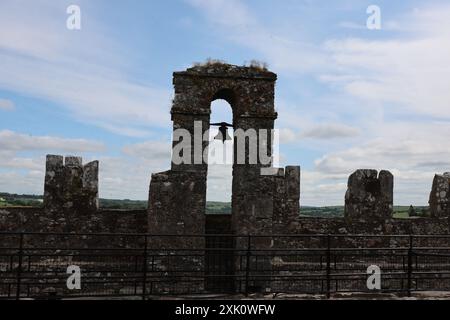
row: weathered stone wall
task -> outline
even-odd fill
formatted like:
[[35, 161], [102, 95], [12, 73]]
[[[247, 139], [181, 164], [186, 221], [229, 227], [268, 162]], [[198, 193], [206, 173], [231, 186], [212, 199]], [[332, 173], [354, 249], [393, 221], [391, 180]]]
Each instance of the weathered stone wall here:
[[[206, 170], [191, 168], [184, 170], [172, 170], [152, 175], [149, 194], [148, 225], [149, 234], [166, 235], [205, 235], [206, 180]], [[180, 279], [184, 274], [188, 275], [191, 271], [201, 272], [204, 267], [204, 257], [205, 239], [201, 236], [169, 237], [160, 236], [152, 238], [152, 247], [160, 249], [169, 250], [164, 252], [165, 255], [172, 255], [172, 257], [160, 257], [155, 262], [164, 269], [168, 269], [171, 264], [184, 272], [167, 272], [164, 284], [156, 284], [154, 289], [159, 292], [174, 292], [178, 290], [190, 290], [195, 287], [200, 291], [204, 289], [204, 282], [192, 283], [181, 283]], [[193, 251], [185, 251], [186, 255], [175, 255], [170, 249], [181, 249]]]
[[433, 217], [446, 217], [450, 216], [450, 173], [445, 173], [441, 175], [437, 173], [433, 180], [432, 189], [430, 193], [429, 202], [430, 208], [430, 212]]
[[[347, 191], [345, 197], [345, 207], [344, 218], [322, 218], [301, 216], [293, 219], [288, 223], [284, 221], [278, 225], [278, 230], [285, 231], [273, 233], [298, 235], [305, 234], [331, 234], [342, 235], [349, 234], [372, 235], [407, 235], [412, 234], [435, 235], [450, 234], [450, 216], [446, 210], [446, 199], [448, 187], [448, 177], [436, 176], [434, 181], [430, 199], [435, 198], [429, 202], [437, 204], [434, 210], [438, 212], [430, 218], [420, 217], [405, 219], [393, 219], [393, 177], [390, 172], [383, 170], [378, 174], [377, 170], [365, 169], [358, 169], [349, 178]], [[320, 239], [309, 239], [307, 243], [302, 238], [288, 237], [274, 237], [274, 244], [278, 247], [296, 247], [320, 245], [324, 245]], [[386, 246], [397, 245], [398, 238], [393, 237], [381, 241], [387, 241]], [[342, 246], [351, 246], [352, 244], [346, 243]], [[294, 232], [286, 232], [291, 228]]]
[[148, 232], [147, 223], [147, 210], [98, 210], [98, 161], [91, 162], [83, 166], [81, 157], [66, 156], [47, 155], [45, 180], [44, 185], [44, 204], [42, 208], [10, 207], [0, 209], [0, 232], [62, 233], [144, 233]]
[[98, 193], [98, 181], [99, 165], [98, 161], [91, 162], [83, 166], [81, 157], [69, 156], [64, 157], [59, 155], [47, 155], [46, 162], [46, 172], [44, 186], [44, 211], [45, 215], [51, 222], [52, 228], [54, 232], [92, 232], [92, 224], [98, 219], [95, 215], [98, 209], [99, 204]]
[[[329, 218], [300, 216], [292, 220], [290, 231], [294, 230], [296, 234], [450, 234], [450, 217], [417, 217], [406, 219], [389, 218], [370, 225], [363, 220], [349, 220], [345, 218]], [[42, 208], [9, 207], [0, 209], [0, 232], [59, 232], [67, 228], [66, 216], [62, 215], [56, 218], [48, 213]], [[86, 226], [82, 228], [88, 232], [113, 233], [147, 233], [147, 210], [99, 210], [88, 219], [78, 222]], [[209, 216], [208, 229], [230, 232], [231, 228], [228, 219], [232, 219], [230, 215], [218, 215], [218, 217]], [[280, 222], [281, 226], [275, 228], [282, 228], [285, 222]], [[279, 216], [273, 221], [279, 221]], [[281, 235], [285, 232], [275, 232]], [[219, 224], [224, 226], [214, 225]]]
[[205, 232], [206, 234], [225, 235], [230, 235], [232, 234], [231, 223], [231, 215], [229, 214], [207, 214], [206, 217]]
[[384, 221], [378, 225], [368, 224], [364, 221], [353, 221], [350, 223], [344, 218], [309, 217], [300, 216], [295, 224], [296, 226], [296, 234], [346, 234], [391, 235], [426, 234], [430, 235], [435, 234], [450, 234], [450, 222], [449, 218], [392, 218]]
[[[175, 72], [173, 76], [175, 95], [171, 111], [174, 133], [173, 146], [177, 145], [179, 140], [175, 133], [176, 129], [183, 129], [189, 133], [192, 138], [190, 142], [191, 147], [183, 156], [188, 159], [181, 164], [172, 160], [171, 171], [153, 175], [150, 187], [149, 204], [149, 231], [153, 233], [197, 233], [204, 231], [205, 222], [207, 159], [198, 159], [210, 142], [201, 139], [209, 127], [212, 100], [225, 99], [233, 108], [233, 130], [255, 129], [259, 137], [259, 129], [272, 130], [277, 115], [274, 109], [274, 88], [277, 74], [262, 69], [221, 64], [192, 67], [182, 72]], [[244, 163], [237, 163], [236, 158], [233, 166], [232, 227], [235, 233], [245, 233], [250, 230], [258, 230], [262, 232], [271, 232], [273, 202], [273, 189], [264, 194], [267, 178], [262, 177], [260, 168], [271, 164], [261, 165], [259, 160], [257, 164], [249, 164], [249, 148], [245, 148]], [[268, 158], [272, 153], [272, 141], [268, 138]], [[165, 192], [166, 188], [173, 188], [178, 195]], [[190, 185], [192, 182], [195, 188], [183, 188], [182, 185]], [[262, 217], [255, 217], [255, 212], [261, 212]], [[173, 156], [179, 156], [175, 147]], [[201, 122], [201, 128], [194, 126]], [[235, 156], [237, 155], [235, 142]], [[181, 189], [177, 190], [178, 185]]]
[[[277, 225], [290, 223], [298, 213], [299, 187], [292, 188], [294, 184], [299, 184], [299, 169], [288, 167], [285, 174], [283, 169], [279, 169], [276, 175], [264, 175], [262, 168], [272, 168], [272, 161], [262, 161], [261, 157], [272, 159], [272, 132], [277, 114], [274, 107], [274, 94], [276, 74], [259, 68], [241, 67], [219, 63], [193, 67], [181, 72], [175, 72], [173, 78], [175, 96], [171, 112], [174, 132], [171, 170], [152, 175], [149, 196], [149, 232], [155, 234], [190, 234], [201, 235], [205, 233], [207, 159], [203, 158], [203, 152], [210, 142], [203, 139], [210, 125], [211, 102], [217, 99], [225, 99], [231, 106], [233, 111], [234, 147], [231, 230], [235, 234], [271, 234], [274, 230], [274, 217], [277, 221]], [[204, 241], [198, 238], [187, 237], [182, 243], [171, 243], [177, 247], [204, 248]], [[188, 148], [184, 147], [182, 157], [184, 163], [180, 163], [175, 159], [181, 157], [178, 149], [180, 129], [189, 134], [180, 139], [191, 139]], [[268, 248], [271, 243], [270, 238], [263, 238], [254, 245], [258, 248]], [[236, 248], [242, 248], [247, 245], [246, 240], [237, 238], [235, 244]], [[179, 261], [180, 265], [193, 265], [192, 261]], [[254, 133], [255, 140], [248, 138], [244, 132]], [[267, 146], [264, 155], [260, 150], [261, 146]], [[291, 194], [298, 189], [298, 195]], [[245, 146], [244, 151], [238, 146]]]
[[345, 207], [344, 211], [345, 217], [348, 221], [360, 221], [368, 223], [375, 223], [392, 218], [393, 208], [393, 175], [388, 171], [383, 170], [378, 174], [377, 170], [369, 169], [360, 169], [351, 174], [348, 180], [348, 188], [345, 197]]
[[150, 185], [149, 202], [148, 225], [150, 233], [159, 234], [204, 234], [205, 222], [204, 218], [206, 203], [206, 199], [204, 195], [206, 192], [206, 171], [174, 171], [170, 170], [162, 173], [153, 174]]
[[[9, 207], [0, 209], [0, 232], [35, 232], [46, 233], [64, 232], [73, 233], [73, 230], [68, 230], [74, 221], [68, 222], [66, 215], [62, 213], [58, 216], [52, 213], [48, 213], [44, 208]], [[147, 233], [147, 210], [99, 210], [91, 214], [88, 219], [81, 219], [75, 222], [79, 224], [79, 229], [86, 233]]]
[[[264, 188], [257, 189], [268, 198], [267, 207], [262, 206], [258, 208], [252, 206], [248, 208], [255, 220], [247, 221], [244, 226], [253, 225], [238, 235], [255, 234], [408, 234], [450, 234], [450, 216], [443, 210], [429, 218], [419, 217], [407, 219], [396, 219], [392, 217], [392, 174], [382, 170], [377, 178], [376, 170], [358, 170], [349, 177], [349, 188], [346, 195], [347, 199], [345, 217], [341, 218], [321, 218], [298, 216], [299, 209], [300, 167], [287, 167], [278, 170], [278, 174], [262, 178]], [[201, 235], [206, 233], [205, 227], [208, 223], [196, 223], [198, 215], [205, 220], [204, 209], [204, 172], [167, 172], [153, 175], [150, 210], [156, 213], [149, 216], [147, 210], [98, 210], [87, 215], [68, 214], [68, 210], [50, 211], [45, 208], [31, 208], [17, 207], [0, 209], [0, 231], [21, 232], [60, 232], [111, 233], [146, 233], [150, 230], [160, 229], [161, 234], [192, 234]], [[448, 177], [436, 175], [430, 197], [447, 190]], [[227, 232], [238, 234], [231, 223], [232, 215], [221, 217], [227, 221]], [[375, 206], [375, 215], [369, 208], [381, 202], [382, 212]], [[214, 219], [210, 217], [208, 230], [214, 230]], [[184, 241], [183, 246], [191, 246], [190, 241]], [[178, 214], [170, 216], [164, 213], [168, 211]], [[169, 199], [166, 204], [157, 199]], [[260, 226], [272, 226], [266, 230]], [[177, 203], [188, 204], [182, 207]], [[264, 221], [259, 224], [258, 220]]]
[[276, 188], [274, 191], [274, 202], [273, 219], [272, 234], [288, 234], [296, 231], [296, 227], [298, 222], [300, 209], [300, 166], [288, 166], [282, 171], [280, 176], [275, 177], [276, 181]]
[[98, 209], [98, 169], [99, 165], [98, 161], [91, 162], [83, 166], [81, 157], [69, 156], [65, 157], [57, 155], [47, 155], [46, 164], [46, 171], [44, 187], [44, 206], [47, 212], [65, 211], [76, 212], [83, 214], [94, 212]]
[[[273, 169], [278, 174], [270, 175], [262, 174], [262, 168], [271, 168], [273, 164], [261, 161], [259, 149], [262, 144], [268, 146], [265, 155], [269, 159], [272, 155], [272, 138], [270, 134], [277, 116], [274, 105], [274, 95], [276, 74], [259, 68], [241, 67], [219, 63], [193, 67], [181, 72], [175, 72], [173, 76], [175, 95], [171, 111], [174, 133], [173, 144], [174, 148], [173, 157], [179, 156], [177, 145], [179, 141], [178, 129], [183, 129], [191, 135], [190, 148], [184, 150], [183, 158], [185, 162], [179, 163], [172, 158], [171, 170], [152, 175], [149, 196], [149, 232], [157, 234], [205, 234], [205, 222], [207, 159], [196, 158], [208, 146], [209, 141], [201, 139], [209, 127], [212, 100], [224, 99], [231, 105], [233, 112], [233, 127], [235, 132], [253, 130], [257, 133], [256, 149], [257, 159], [256, 163], [250, 161], [250, 139], [246, 140], [244, 153], [237, 151], [239, 137], [235, 136], [233, 172], [231, 230], [235, 234], [270, 234], [274, 232], [294, 232], [293, 228], [299, 212], [300, 170], [297, 166], [284, 169]], [[271, 245], [268, 238], [257, 245], [262, 248]], [[237, 241], [236, 247], [246, 246]], [[262, 129], [267, 136], [260, 135]]]

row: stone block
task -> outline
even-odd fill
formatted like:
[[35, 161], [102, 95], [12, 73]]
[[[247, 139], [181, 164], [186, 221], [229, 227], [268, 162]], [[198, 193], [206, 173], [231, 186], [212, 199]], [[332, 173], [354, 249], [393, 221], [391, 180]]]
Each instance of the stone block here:
[[429, 199], [430, 210], [431, 216], [436, 218], [445, 217], [450, 217], [450, 173], [446, 173], [442, 174], [436, 174], [434, 177]]
[[82, 167], [82, 157], [67, 156], [64, 160], [63, 156], [47, 155], [46, 172], [44, 188], [44, 206], [46, 211], [62, 216], [65, 212], [69, 215], [86, 214], [98, 210], [98, 171], [99, 166], [98, 161], [93, 161]]
[[71, 156], [66, 156], [65, 159], [65, 166], [82, 166], [82, 159], [81, 157]]
[[347, 191], [345, 195], [345, 206], [344, 210], [346, 219], [350, 222], [357, 221], [365, 221], [373, 223], [379, 223], [392, 218], [393, 202], [393, 175], [388, 171], [382, 170], [379, 175], [377, 170], [369, 169], [359, 169], [349, 176]]

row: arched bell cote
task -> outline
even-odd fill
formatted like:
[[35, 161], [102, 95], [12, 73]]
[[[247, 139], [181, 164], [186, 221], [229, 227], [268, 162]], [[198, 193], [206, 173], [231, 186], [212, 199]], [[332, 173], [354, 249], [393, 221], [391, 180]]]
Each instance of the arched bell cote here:
[[[200, 122], [202, 137], [210, 125], [211, 102], [217, 99], [224, 99], [231, 105], [233, 116], [233, 130], [257, 130], [259, 139], [259, 129], [273, 130], [277, 114], [274, 107], [276, 74], [263, 68], [238, 66], [221, 63], [208, 63], [204, 65], [195, 66], [184, 71], [173, 73], [173, 84], [175, 93], [171, 110], [174, 133], [179, 129], [183, 129], [194, 136]], [[208, 145], [209, 141], [191, 139], [191, 148], [185, 150], [192, 161], [188, 163], [172, 163], [171, 170], [152, 175], [149, 200], [149, 231], [159, 233], [179, 233], [204, 234], [205, 220], [207, 163], [194, 161], [195, 152], [200, 146], [203, 151]], [[277, 184], [284, 183], [285, 173], [281, 168], [276, 176], [262, 176], [260, 163], [247, 163], [241, 164], [233, 162], [232, 210], [232, 224], [233, 232], [241, 234], [252, 233], [272, 233], [274, 215], [283, 214], [277, 208], [280, 204], [280, 196], [284, 200], [284, 194], [279, 196], [274, 193], [283, 189]], [[294, 170], [286, 170], [286, 176], [292, 178], [299, 176], [299, 168]], [[291, 198], [298, 204], [299, 191], [292, 190]], [[268, 153], [272, 154], [272, 142], [270, 138]], [[174, 139], [173, 144], [177, 145], [178, 139]]]

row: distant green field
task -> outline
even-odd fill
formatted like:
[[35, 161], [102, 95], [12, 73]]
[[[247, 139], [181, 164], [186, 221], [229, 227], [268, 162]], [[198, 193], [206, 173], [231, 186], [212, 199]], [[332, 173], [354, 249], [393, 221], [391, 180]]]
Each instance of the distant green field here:
[[[410, 217], [410, 206], [394, 206], [394, 217], [397, 218], [406, 218]], [[413, 212], [411, 212], [411, 216], [414, 217], [426, 217], [430, 215], [428, 206], [415, 206], [417, 207], [413, 207]]]
[[300, 209], [300, 214], [303, 216], [324, 217], [340, 217], [344, 215], [344, 207], [342, 206], [338, 206], [318, 207], [302, 206]]
[[206, 206], [206, 210], [207, 214], [231, 214], [231, 203], [221, 202], [210, 202], [208, 201]]
[[[42, 206], [42, 196], [36, 195], [23, 195], [4, 193], [0, 193], [0, 207], [15, 206], [20, 206], [37, 207]], [[122, 200], [114, 199], [99, 199], [100, 207], [104, 209], [125, 209], [132, 210], [147, 209], [147, 201], [143, 200], [130, 200], [126, 199]], [[322, 217], [342, 217], [344, 214], [344, 206], [330, 206], [322, 207], [302, 206], [299, 213], [303, 216]], [[411, 210], [410, 206], [394, 206], [394, 218], [410, 218], [410, 213], [414, 216], [429, 216], [429, 209], [425, 206], [419, 206], [415, 207]], [[206, 210], [207, 214], [231, 214], [231, 203], [225, 202], [208, 201], [207, 203]]]
[[122, 200], [112, 199], [104, 199], [100, 198], [99, 201], [99, 206], [104, 209], [125, 209], [134, 210], [147, 209], [147, 201], [137, 200], [132, 200], [126, 199]]
[[[300, 214], [304, 216], [330, 217], [342, 217], [344, 214], [344, 206], [315, 207], [310, 207], [306, 206], [300, 208]], [[393, 211], [393, 216], [396, 218], [409, 218], [410, 206], [394, 206]], [[426, 206], [417, 206], [413, 208], [412, 216], [429, 216], [429, 211], [428, 213], [429, 208]]]
[[[100, 207], [106, 209], [147, 209], [147, 201], [137, 200], [130, 200], [100, 199]], [[212, 214], [224, 214], [231, 213], [231, 203], [217, 202], [207, 202], [207, 213]]]
[[[104, 199], [100, 199], [100, 207], [106, 209], [147, 209], [147, 201], [127, 200], [118, 200]], [[220, 202], [210, 201], [212, 202], [207, 202], [206, 211], [209, 214], [231, 214], [231, 203]]]
[[0, 193], [0, 207], [17, 206], [33, 207], [37, 207], [42, 206], [42, 196], [34, 195], [23, 195], [4, 193]]

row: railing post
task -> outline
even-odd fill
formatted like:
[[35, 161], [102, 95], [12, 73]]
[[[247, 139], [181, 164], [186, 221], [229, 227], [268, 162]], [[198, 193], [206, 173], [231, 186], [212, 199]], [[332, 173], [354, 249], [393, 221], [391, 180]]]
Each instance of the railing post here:
[[147, 256], [148, 242], [148, 238], [146, 234], [144, 237], [145, 244], [144, 242], [143, 264], [143, 275], [142, 294], [142, 300], [145, 300], [146, 298], [146, 291], [147, 273]]
[[408, 260], [408, 268], [407, 273], [408, 271], [407, 280], [407, 291], [408, 297], [411, 297], [412, 277], [412, 264], [413, 244], [413, 235], [410, 235], [409, 238]]
[[331, 294], [331, 277], [330, 279], [331, 271], [331, 237], [328, 233], [327, 238], [327, 254], [326, 252], [327, 257], [326, 273], [327, 291], [326, 293], [327, 299], [329, 299]]
[[23, 231], [22, 233], [20, 233], [19, 245], [18, 260], [17, 278], [16, 281], [16, 300], [19, 300], [20, 298], [21, 275], [22, 269], [23, 248], [23, 244], [24, 236]]
[[246, 261], [246, 265], [245, 288], [245, 295], [248, 296], [249, 290], [249, 276], [250, 268], [251, 244], [251, 235], [248, 235], [247, 238], [247, 242]]

